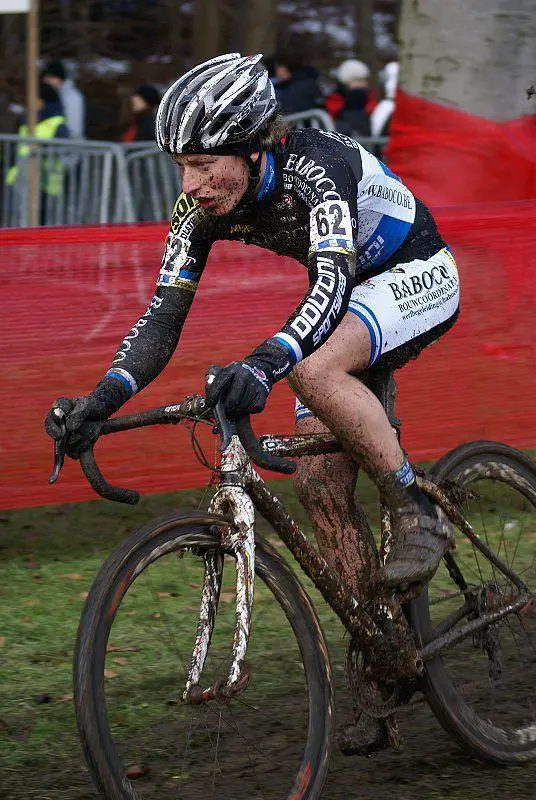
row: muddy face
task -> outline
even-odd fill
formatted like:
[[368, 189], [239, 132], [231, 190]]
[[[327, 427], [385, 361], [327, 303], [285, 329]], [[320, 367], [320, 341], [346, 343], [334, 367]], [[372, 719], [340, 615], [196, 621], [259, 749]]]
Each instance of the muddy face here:
[[197, 200], [204, 207], [217, 216], [222, 216], [231, 212], [236, 206], [245, 194], [249, 181], [249, 169], [245, 159], [238, 156], [188, 155], [176, 155], [173, 160], [178, 164], [181, 174], [183, 191]]

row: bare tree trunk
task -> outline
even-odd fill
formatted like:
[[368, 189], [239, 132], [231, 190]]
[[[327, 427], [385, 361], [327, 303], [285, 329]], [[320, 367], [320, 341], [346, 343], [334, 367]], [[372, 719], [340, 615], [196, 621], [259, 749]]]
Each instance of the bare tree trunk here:
[[250, 54], [262, 53], [268, 55], [274, 54], [276, 49], [276, 20], [277, 4], [276, 0], [251, 0], [245, 4], [245, 22], [243, 46], [243, 54]]
[[192, 51], [194, 63], [198, 63], [216, 56], [220, 51], [220, 27], [221, 15], [220, 0], [195, 0], [194, 13]]
[[536, 77], [536, 17], [534, 0], [416, 0], [403, 0], [400, 24], [401, 56], [401, 86], [409, 93], [494, 120], [503, 120], [535, 112], [527, 97], [527, 90]]
[[376, 47], [373, 16], [375, 8], [375, 0], [356, 0], [354, 7], [354, 18], [356, 30], [356, 35], [355, 50], [357, 58], [366, 63], [370, 70], [371, 74], [371, 84], [375, 85], [378, 68], [377, 52]]

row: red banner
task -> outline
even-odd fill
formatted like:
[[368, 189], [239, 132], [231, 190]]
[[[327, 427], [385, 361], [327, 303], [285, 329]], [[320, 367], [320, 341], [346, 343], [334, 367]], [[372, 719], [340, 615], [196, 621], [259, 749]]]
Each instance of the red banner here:
[[536, 198], [536, 115], [504, 122], [497, 122], [452, 109], [399, 91], [397, 95], [396, 107], [390, 127], [390, 140], [387, 154], [390, 168], [404, 180], [412, 191], [426, 203], [433, 206], [452, 204], [518, 200]]
[[[6, 508], [94, 498], [76, 462], [68, 460], [55, 487], [46, 483], [52, 467], [52, 446], [43, 429], [43, 419], [55, 397], [86, 394], [105, 372], [122, 337], [144, 311], [152, 295], [166, 231], [161, 225], [145, 225], [0, 231], [0, 276], [4, 305], [1, 320], [2, 421], [0, 507]], [[461, 272], [462, 312], [455, 329], [398, 374], [399, 392], [398, 414], [403, 418], [403, 442], [414, 459], [429, 459], [466, 440], [486, 437], [499, 439], [520, 448], [536, 446], [536, 345], [534, 339], [536, 307], [536, 201], [450, 208], [435, 213], [441, 229], [452, 248]], [[263, 250], [232, 243], [215, 245], [176, 353], [164, 373], [126, 407], [130, 411], [178, 402], [188, 393], [202, 391], [205, 368], [212, 363], [226, 363], [245, 354], [281, 325], [306, 290], [306, 272], [301, 265]], [[95, 448], [104, 473], [111, 482], [146, 492], [161, 492], [205, 485], [211, 476], [193, 457], [189, 437], [182, 427], [131, 431], [105, 439]], [[293, 399], [286, 385], [276, 385], [266, 412], [255, 420], [257, 432], [290, 432], [293, 428]], [[213, 452], [210, 437], [202, 437], [209, 455]]]

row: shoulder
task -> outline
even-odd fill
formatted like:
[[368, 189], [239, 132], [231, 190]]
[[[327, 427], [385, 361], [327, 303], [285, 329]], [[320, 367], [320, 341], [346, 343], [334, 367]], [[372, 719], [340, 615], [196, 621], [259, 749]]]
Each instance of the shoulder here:
[[348, 137], [343, 137], [333, 132], [308, 129], [292, 133], [286, 140], [283, 155], [283, 183], [285, 189], [291, 190], [310, 206], [327, 200], [354, 199], [357, 194], [357, 183], [362, 175], [362, 164], [359, 146]]
[[193, 231], [199, 221], [199, 218], [202, 214], [203, 210], [194, 198], [182, 192], [178, 197], [174, 205], [171, 216], [171, 232], [175, 234], [179, 234], [186, 236]]

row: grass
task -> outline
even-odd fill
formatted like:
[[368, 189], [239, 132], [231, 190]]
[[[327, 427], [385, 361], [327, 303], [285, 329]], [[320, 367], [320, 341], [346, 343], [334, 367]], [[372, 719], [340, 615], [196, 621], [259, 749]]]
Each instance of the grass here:
[[[132, 530], [153, 517], [174, 510], [199, 506], [205, 492], [193, 491], [144, 498], [136, 508], [116, 505], [103, 501], [5, 512], [0, 519], [0, 773], [5, 786], [3, 797], [68, 798], [72, 769], [82, 771], [78, 741], [72, 709], [71, 666], [76, 629], [86, 595], [106, 555]], [[189, 651], [195, 635], [200, 570], [186, 559], [172, 561], [170, 557], [157, 562], [137, 581], [118, 614], [107, 659], [110, 721], [118, 735], [130, 743], [136, 732], [161, 719], [162, 706], [179, 698], [181, 684], [178, 674], [187, 664], [176, 657], [176, 650]], [[255, 673], [263, 676], [255, 685], [256, 697], [269, 709], [282, 694], [299, 691], [304, 682], [298, 653], [286, 620], [266, 588], [257, 584], [254, 629], [248, 660]], [[336, 683], [342, 687], [343, 632], [335, 616], [305, 579], [306, 587], [316, 603], [333, 658]], [[216, 670], [218, 660], [227, 656], [233, 623], [233, 578], [226, 570], [218, 628], [212, 652]], [[497, 546], [506, 522], [519, 522], [521, 508], [508, 520], [496, 521], [501, 492], [487, 498], [483, 512], [488, 540]], [[516, 557], [531, 565], [536, 531], [536, 512], [526, 513]], [[307, 525], [288, 481], [274, 481], [272, 487], [299, 522]], [[359, 493], [368, 514], [377, 521], [374, 490], [366, 481]], [[457, 550], [462, 562], [472, 557], [472, 548], [463, 542]], [[433, 586], [439, 595], [445, 589], [448, 577], [442, 573]], [[261, 536], [270, 533], [265, 521], [259, 518], [258, 531]]]

